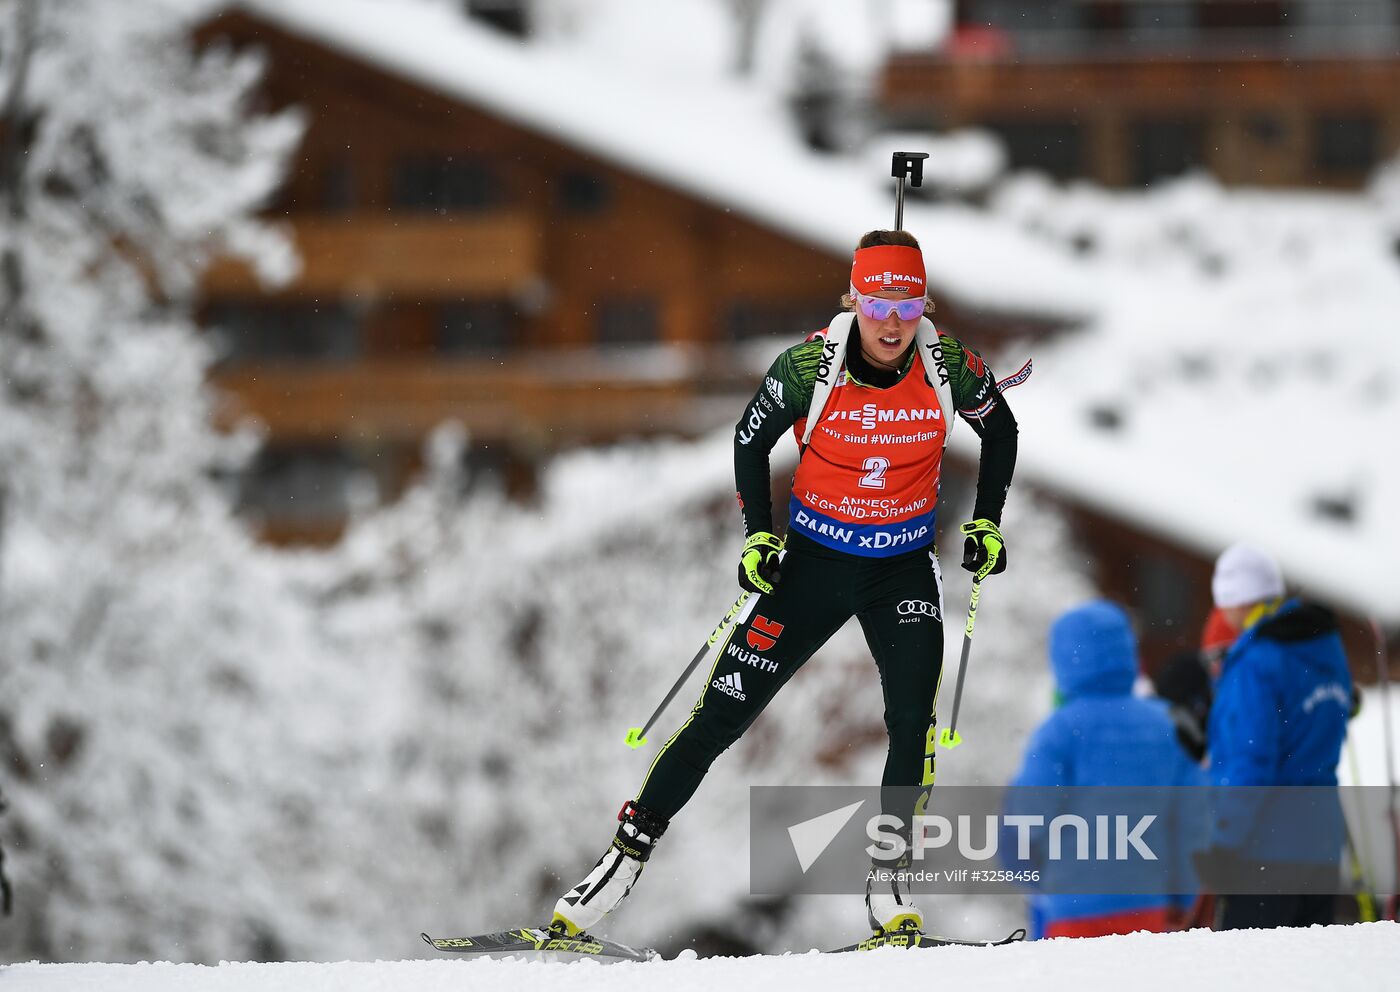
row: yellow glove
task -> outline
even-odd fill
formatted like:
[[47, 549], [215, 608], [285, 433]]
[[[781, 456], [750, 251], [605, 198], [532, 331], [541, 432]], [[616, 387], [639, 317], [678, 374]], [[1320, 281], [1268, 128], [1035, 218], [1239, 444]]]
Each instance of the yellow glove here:
[[961, 525], [960, 530], [966, 537], [962, 567], [974, 574], [978, 583], [988, 575], [1004, 572], [1007, 564], [1007, 555], [1003, 538], [996, 524], [989, 519], [981, 518]]
[[780, 568], [780, 554], [784, 543], [770, 532], [757, 532], [747, 539], [742, 550], [738, 573], [739, 584], [743, 589], [764, 594], [771, 594], [781, 577]]

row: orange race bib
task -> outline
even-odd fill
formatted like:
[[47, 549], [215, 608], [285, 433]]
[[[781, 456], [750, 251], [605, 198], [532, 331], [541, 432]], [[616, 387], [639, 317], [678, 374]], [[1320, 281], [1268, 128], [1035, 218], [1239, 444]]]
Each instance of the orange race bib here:
[[[944, 410], [935, 389], [928, 384], [918, 364], [898, 384], [885, 390], [854, 383], [843, 370], [797, 468], [790, 505], [790, 528], [827, 547], [865, 557], [886, 557], [928, 545], [933, 541], [935, 508], [950, 411]], [[804, 417], [793, 428], [800, 439], [806, 422]]]

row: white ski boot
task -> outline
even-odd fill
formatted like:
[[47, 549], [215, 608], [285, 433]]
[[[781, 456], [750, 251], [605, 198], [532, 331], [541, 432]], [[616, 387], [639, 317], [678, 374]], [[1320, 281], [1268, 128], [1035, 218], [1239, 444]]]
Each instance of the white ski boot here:
[[627, 896], [649, 857], [655, 844], [668, 826], [668, 821], [628, 801], [618, 815], [620, 825], [610, 847], [586, 878], [556, 902], [550, 930], [569, 936], [574, 936], [595, 926]]
[[867, 882], [866, 901], [868, 920], [873, 931], [879, 936], [903, 930], [921, 931], [923, 926], [922, 915], [912, 900], [907, 879], [903, 872], [908, 870], [908, 864], [893, 868], [879, 865], [872, 866]]

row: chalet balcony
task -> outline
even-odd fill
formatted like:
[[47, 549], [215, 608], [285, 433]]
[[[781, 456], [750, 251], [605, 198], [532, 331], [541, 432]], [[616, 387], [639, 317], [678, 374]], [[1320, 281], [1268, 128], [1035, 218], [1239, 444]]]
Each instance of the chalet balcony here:
[[1394, 58], [1400, 55], [1400, 9], [1390, 0], [953, 0], [955, 27], [946, 49], [953, 58], [1013, 58], [1019, 61], [1132, 61], [1162, 57], [1210, 60], [1239, 57], [1285, 60]]
[[1400, 53], [1387, 60], [1268, 60], [1246, 55], [1161, 54], [1130, 59], [1085, 52], [1083, 58], [1023, 59], [1013, 56], [967, 60], [928, 55], [905, 55], [890, 60], [882, 81], [883, 105], [899, 116], [927, 117], [933, 107], [966, 120], [983, 113], [1074, 106], [1130, 106], [1138, 109], [1200, 107], [1204, 101], [1271, 103], [1298, 98], [1308, 102], [1391, 104], [1400, 88]]
[[592, 351], [518, 353], [496, 359], [367, 361], [335, 365], [241, 365], [216, 372], [213, 383], [225, 396], [219, 419], [226, 427], [251, 417], [283, 442], [367, 441], [418, 445], [427, 431], [448, 419], [461, 423], [475, 440], [509, 441], [545, 449], [596, 440], [669, 433], [693, 434], [731, 419], [752, 387], [751, 377], [701, 351], [657, 347], [649, 354], [623, 359]]
[[[527, 290], [538, 277], [544, 261], [539, 229], [525, 213], [500, 211], [487, 214], [439, 216], [379, 212], [329, 216], [311, 215], [293, 216], [286, 221], [302, 264], [300, 274], [278, 295], [300, 297], [356, 295], [362, 297], [399, 296], [503, 296]], [[240, 261], [224, 260], [211, 267], [203, 289], [207, 298], [262, 295], [263, 290], [252, 271]]]
[[972, 43], [955, 44], [948, 54], [961, 59], [1009, 56], [1025, 62], [1118, 62], [1160, 58], [1208, 61], [1242, 58], [1286, 60], [1291, 61], [1392, 59], [1400, 57], [1400, 25], [1388, 23], [1362, 27], [1294, 30], [1281, 27], [1206, 31], [1159, 29], [1111, 32], [1073, 29], [971, 33]]
[[984, 128], [1002, 139], [1012, 169], [1035, 169], [1059, 179], [1090, 178], [1110, 186], [1141, 186], [1197, 168], [1208, 169], [1224, 182], [1268, 186], [1360, 186], [1375, 167], [1400, 150], [1400, 59], [1270, 58], [1249, 54], [1137, 53], [1131, 58], [1109, 46], [1106, 52], [1088, 50], [1061, 58], [1026, 58], [1013, 48], [972, 59], [952, 53], [899, 56], [888, 62], [881, 83], [882, 103], [889, 116], [909, 127]]

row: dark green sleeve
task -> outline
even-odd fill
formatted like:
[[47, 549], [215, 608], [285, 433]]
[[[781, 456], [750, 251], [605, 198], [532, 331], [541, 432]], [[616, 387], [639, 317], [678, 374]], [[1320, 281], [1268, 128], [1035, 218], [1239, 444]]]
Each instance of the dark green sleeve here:
[[761, 531], [773, 532], [773, 517], [769, 453], [786, 432], [800, 419], [806, 416], [811, 401], [818, 362], [822, 349], [821, 339], [787, 349], [774, 362], [736, 425], [734, 443], [735, 480], [746, 536]]
[[973, 519], [987, 518], [999, 524], [1013, 475], [1017, 455], [1018, 429], [1016, 419], [997, 387], [995, 375], [980, 355], [951, 336], [944, 335], [940, 338], [949, 374], [954, 404], [960, 417], [980, 435], [981, 448]]

